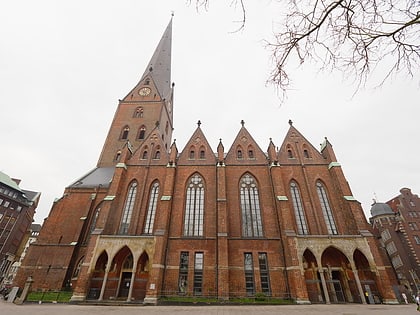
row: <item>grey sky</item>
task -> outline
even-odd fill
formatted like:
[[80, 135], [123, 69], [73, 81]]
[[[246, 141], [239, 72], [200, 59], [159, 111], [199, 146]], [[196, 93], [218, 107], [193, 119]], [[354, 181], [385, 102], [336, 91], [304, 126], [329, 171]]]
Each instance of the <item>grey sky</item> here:
[[119, 99], [123, 98], [140, 79], [170, 18], [171, 10], [175, 11], [173, 31], [172, 79], [175, 83], [174, 120], [174, 136], [181, 151], [195, 129], [198, 119], [211, 146], [215, 151], [220, 137], [227, 152], [240, 128], [240, 120], [265, 152], [271, 137], [276, 146], [281, 145], [288, 128], [288, 120], [292, 119], [296, 128], [317, 148], [326, 135], [332, 144], [356, 199], [360, 201], [367, 215], [375, 193], [379, 201], [386, 201], [397, 195], [401, 187], [408, 187], [420, 194], [419, 134], [420, 95], [418, 79], [399, 77], [388, 82], [380, 89], [365, 89], [352, 97], [355, 86], [348, 81], [343, 81], [340, 73], [317, 73], [313, 64], [307, 64], [293, 72], [294, 87], [285, 103], [281, 105], [275, 89], [265, 84], [270, 70], [270, 52], [263, 47], [262, 39], [271, 39], [273, 23], [282, 13], [273, 1], [256, 1], [249, 3], [245, 31], [233, 33], [237, 26], [234, 21], [240, 19], [239, 10], [212, 0], [209, 12], [199, 12], [181, 0], [129, 1], [69, 1], [4, 1], [0, 6], [0, 129], [1, 139], [0, 170], [13, 177], [22, 179], [21, 188], [43, 192], [35, 220], [40, 223], [48, 214], [54, 198], [61, 197], [65, 187], [95, 167]]

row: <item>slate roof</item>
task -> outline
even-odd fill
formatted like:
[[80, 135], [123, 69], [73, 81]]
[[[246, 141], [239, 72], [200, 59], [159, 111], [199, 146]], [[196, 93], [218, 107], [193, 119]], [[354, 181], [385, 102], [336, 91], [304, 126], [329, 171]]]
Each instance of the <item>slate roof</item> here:
[[100, 185], [103, 187], [109, 187], [110, 182], [113, 178], [115, 167], [113, 166], [111, 167], [99, 167], [92, 170], [88, 173], [73, 183], [68, 186], [68, 188], [86, 188], [97, 187]]

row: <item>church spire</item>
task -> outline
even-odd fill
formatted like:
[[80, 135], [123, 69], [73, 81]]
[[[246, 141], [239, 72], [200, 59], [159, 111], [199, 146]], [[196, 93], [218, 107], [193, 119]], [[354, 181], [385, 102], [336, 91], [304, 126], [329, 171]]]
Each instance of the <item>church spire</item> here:
[[171, 55], [172, 33], [172, 17], [159, 43], [156, 48], [152, 57], [141, 78], [140, 82], [144, 80], [148, 77], [153, 80], [159, 93], [162, 98], [169, 98], [171, 90]]

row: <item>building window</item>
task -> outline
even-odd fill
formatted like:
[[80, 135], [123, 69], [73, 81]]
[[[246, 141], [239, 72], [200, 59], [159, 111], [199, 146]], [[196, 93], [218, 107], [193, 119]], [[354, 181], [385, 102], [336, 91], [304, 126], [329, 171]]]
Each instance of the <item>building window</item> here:
[[138, 138], [139, 140], [143, 140], [145, 137], [146, 128], [143, 126], [139, 129], [139, 134]]
[[414, 235], [414, 239], [416, 243], [416, 244], [420, 244], [420, 237], [416, 235]]
[[248, 156], [250, 159], [254, 159], [254, 151], [251, 149], [249, 149], [248, 152]]
[[143, 160], [147, 159], [147, 158], [148, 153], [146, 149], [144, 152], [143, 150], [142, 158]]
[[195, 159], [195, 151], [194, 150], [190, 150], [189, 155], [189, 159]]
[[96, 226], [97, 220], [99, 216], [101, 208], [99, 207], [96, 209], [91, 222], [89, 231], [90, 233], [88, 234], [90, 234], [95, 230]]
[[189, 252], [181, 252], [180, 254], [179, 275], [178, 285], [180, 294], [186, 294], [187, 290], [188, 276], [188, 270], [189, 256]]
[[304, 157], [306, 158], [310, 158], [309, 153], [307, 149], [304, 149], [303, 154], [304, 152]]
[[145, 225], [144, 230], [144, 234], [151, 234], [153, 233], [153, 229], [156, 211], [159, 192], [159, 183], [155, 182], [152, 186], [149, 199], [149, 203], [148, 208]]
[[192, 176], [188, 183], [186, 194], [185, 216], [184, 225], [184, 236], [203, 236], [204, 206], [204, 187], [203, 180], [198, 174]]
[[411, 207], [415, 207], [415, 203], [411, 200], [410, 199], [409, 203]]
[[200, 159], [205, 159], [205, 150], [203, 149], [201, 150], [200, 151]]
[[122, 235], [128, 234], [128, 229], [130, 224], [132, 213], [134, 207], [137, 190], [137, 184], [138, 183], [134, 182], [130, 185], [128, 192], [124, 207], [123, 214], [121, 221], [119, 232], [119, 234], [124, 234]]
[[299, 189], [296, 183], [297, 182], [292, 181], [290, 185], [290, 188], [295, 215], [297, 226], [298, 234], [303, 235], [308, 234], [308, 230], [306, 222], [304, 210], [301, 199]]
[[287, 147], [287, 154], [289, 159], [295, 158], [294, 157], [294, 155], [292, 150], [289, 144]]
[[328, 232], [328, 234], [336, 235], [338, 234], [336, 226], [333, 215], [331, 210], [326, 191], [323, 185], [319, 180], [316, 184], [318, 195], [321, 205], [321, 206]]
[[155, 153], [154, 159], [160, 159], [160, 152], [158, 149]]
[[253, 260], [252, 253], [244, 253], [244, 264], [245, 282], [246, 292], [248, 296], [252, 296], [255, 294], [254, 273]]
[[387, 229], [383, 231], [382, 230], [381, 236], [383, 241], [385, 242], [391, 238], [391, 237], [390, 233], [388, 229]]
[[239, 149], [237, 151], [237, 159], [242, 159], [243, 157], [242, 151], [243, 150]]
[[247, 174], [241, 178], [240, 185], [240, 195], [242, 218], [242, 233], [244, 237], [262, 237], [263, 235], [262, 223], [260, 206], [258, 188], [255, 179], [251, 175]]
[[410, 229], [414, 231], [414, 230], [417, 231], [418, 229], [418, 227], [416, 223], [414, 222], [409, 222], [408, 225], [410, 228]]
[[399, 268], [399, 267], [403, 266], [403, 263], [399, 255], [396, 256], [391, 259], [391, 261], [395, 269]]
[[204, 256], [202, 252], [197, 252], [196, 254], [195, 252], [194, 272], [194, 278], [193, 289], [194, 295], [202, 295], [203, 274], [203, 256]]
[[260, 276], [261, 286], [262, 291], [266, 296], [270, 296], [271, 294], [270, 284], [269, 277], [269, 270], [268, 265], [267, 254], [265, 253], [260, 253], [258, 254], [259, 260]]
[[121, 137], [122, 140], [128, 139], [129, 129], [129, 127], [127, 126], [125, 127], [124, 127]]
[[138, 107], [138, 109], [137, 107], [134, 113], [134, 117], [138, 118], [142, 118], [143, 116], [143, 109], [142, 107]]
[[389, 255], [391, 255], [395, 253], [396, 251], [397, 253], [397, 249], [393, 241], [391, 242], [386, 245], [386, 249]]

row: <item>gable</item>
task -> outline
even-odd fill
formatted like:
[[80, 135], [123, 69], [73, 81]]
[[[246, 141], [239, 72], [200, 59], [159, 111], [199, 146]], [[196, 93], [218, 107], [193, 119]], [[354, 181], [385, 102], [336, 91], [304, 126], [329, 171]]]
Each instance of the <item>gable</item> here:
[[242, 126], [226, 156], [225, 161], [226, 165], [235, 165], [255, 164], [267, 164], [267, 157], [244, 126]]
[[216, 165], [216, 157], [200, 127], [200, 122], [198, 127], [192, 136], [189, 140], [180, 154], [177, 163], [179, 165]]
[[156, 126], [150, 133], [144, 141], [134, 153], [130, 160], [128, 164], [131, 165], [167, 165], [169, 161], [169, 156], [166, 148], [158, 128]]

